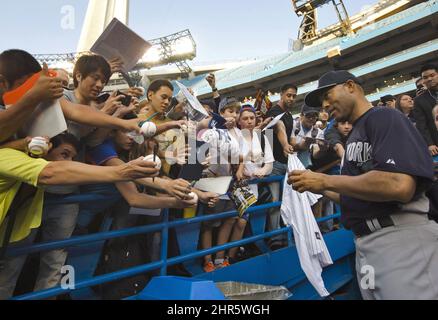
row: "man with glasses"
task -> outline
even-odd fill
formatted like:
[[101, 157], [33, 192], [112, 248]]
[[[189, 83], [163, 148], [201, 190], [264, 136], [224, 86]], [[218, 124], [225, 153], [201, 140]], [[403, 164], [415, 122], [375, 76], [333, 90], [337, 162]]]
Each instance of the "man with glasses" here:
[[321, 105], [323, 101], [329, 105], [329, 114], [339, 122], [347, 121], [354, 126], [346, 143], [346, 150], [342, 163], [340, 176], [333, 176], [307, 171], [293, 171], [289, 176], [288, 183], [299, 192], [308, 191], [323, 195], [341, 204], [341, 223], [355, 234], [356, 258], [356, 268], [360, 289], [364, 299], [419, 299], [434, 300], [438, 299], [438, 225], [428, 217], [430, 203], [426, 194], [433, 182], [434, 174], [432, 160], [426, 144], [409, 119], [397, 110], [384, 107], [375, 107], [367, 100], [360, 81], [352, 74], [346, 71], [332, 71], [322, 76], [319, 81], [318, 89], [308, 94], [305, 100], [310, 105]]
[[414, 99], [414, 105], [413, 114], [416, 121], [416, 127], [420, 132], [427, 144], [431, 155], [436, 157], [438, 154], [438, 131], [436, 128], [434, 120], [432, 117], [432, 110], [438, 102], [438, 67], [434, 65], [426, 65], [421, 68], [421, 73], [424, 85], [427, 89], [424, 93]]
[[316, 108], [310, 107], [304, 104], [302, 107], [301, 114], [299, 121], [295, 121], [294, 126], [291, 137], [291, 145], [293, 146], [294, 150], [298, 152], [298, 157], [303, 164], [305, 168], [311, 165], [311, 150], [314, 145], [317, 144], [324, 148], [324, 132], [320, 129], [315, 126], [319, 116], [320, 109]]

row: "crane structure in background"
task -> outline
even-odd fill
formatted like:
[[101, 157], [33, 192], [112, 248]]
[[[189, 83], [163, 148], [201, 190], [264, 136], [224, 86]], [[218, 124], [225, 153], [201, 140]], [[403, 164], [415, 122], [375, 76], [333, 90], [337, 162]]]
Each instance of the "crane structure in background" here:
[[[330, 33], [334, 33], [338, 36], [342, 36], [353, 33], [350, 20], [348, 13], [342, 0], [291, 0], [296, 14], [303, 19], [299, 29], [298, 40], [302, 45], [309, 45]], [[329, 3], [332, 3], [336, 11], [340, 23], [322, 32], [321, 33], [318, 29], [317, 9], [322, 6]]]

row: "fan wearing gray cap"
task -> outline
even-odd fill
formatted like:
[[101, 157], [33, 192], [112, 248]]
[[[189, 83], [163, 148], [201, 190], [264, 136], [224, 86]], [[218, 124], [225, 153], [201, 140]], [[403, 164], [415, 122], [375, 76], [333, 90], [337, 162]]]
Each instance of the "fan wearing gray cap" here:
[[326, 196], [341, 204], [341, 222], [345, 228], [350, 229], [356, 237], [356, 268], [360, 290], [364, 299], [438, 299], [437, 285], [438, 281], [438, 224], [428, 218], [429, 200], [425, 194], [432, 184], [434, 175], [432, 159], [426, 144], [410, 120], [397, 110], [385, 107], [373, 107], [366, 98], [360, 81], [352, 74], [346, 71], [332, 71], [322, 76], [319, 81], [318, 89], [308, 94], [304, 102], [311, 106], [329, 105], [328, 112], [339, 122], [348, 121], [354, 125], [346, 143], [346, 150], [342, 163], [340, 176], [333, 176], [307, 171], [294, 171], [289, 174], [288, 183], [299, 192], [308, 191]]
[[316, 108], [310, 107], [304, 104], [301, 110], [301, 115], [298, 121], [294, 121], [294, 127], [292, 131], [291, 140], [291, 144], [294, 149], [298, 153], [298, 157], [305, 167], [312, 165], [311, 158], [311, 149], [313, 149], [313, 146], [317, 145], [317, 141], [324, 141], [324, 132], [320, 129], [315, 126], [318, 119], [319, 115], [320, 108]]

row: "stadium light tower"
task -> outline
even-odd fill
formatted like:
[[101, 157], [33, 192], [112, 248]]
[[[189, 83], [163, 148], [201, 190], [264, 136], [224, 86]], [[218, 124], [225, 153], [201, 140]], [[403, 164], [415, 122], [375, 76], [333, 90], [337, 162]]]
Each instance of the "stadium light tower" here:
[[116, 18], [124, 24], [128, 25], [129, 15], [129, 0], [89, 0], [87, 11], [80, 38], [77, 49], [77, 52], [84, 52], [89, 51], [92, 46], [108, 25], [113, 20], [111, 19]]
[[145, 68], [151, 68], [155, 66], [164, 65], [173, 63], [177, 66], [181, 73], [183, 78], [188, 77], [192, 70], [187, 63], [187, 60], [193, 60], [196, 56], [196, 44], [189, 30], [187, 29], [168, 36], [150, 40], [152, 46], [140, 61], [136, 68], [138, 69]]
[[342, 0], [291, 0], [296, 14], [304, 17], [299, 29], [298, 39], [304, 44], [310, 44], [322, 36], [322, 35], [318, 33], [317, 13], [316, 9], [328, 3], [332, 3], [336, 10], [340, 23], [338, 30], [332, 30], [332, 32], [341, 32], [342, 35], [346, 35], [352, 32], [351, 24], [348, 13]]

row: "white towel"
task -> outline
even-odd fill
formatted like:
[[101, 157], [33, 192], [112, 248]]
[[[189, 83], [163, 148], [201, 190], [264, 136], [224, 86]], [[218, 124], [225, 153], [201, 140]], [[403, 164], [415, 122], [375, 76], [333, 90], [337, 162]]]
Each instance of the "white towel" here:
[[[326, 289], [321, 275], [323, 267], [333, 264], [333, 263], [317, 223], [313, 215], [311, 208], [322, 196], [307, 192], [301, 194], [293, 190], [291, 186], [287, 184], [287, 174], [284, 184], [281, 212], [284, 223], [292, 228], [301, 266], [308, 279], [317, 291], [323, 297], [328, 296], [329, 292]], [[303, 165], [295, 154], [289, 156], [288, 165], [288, 172], [295, 170], [305, 170]]]

